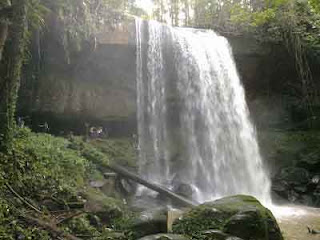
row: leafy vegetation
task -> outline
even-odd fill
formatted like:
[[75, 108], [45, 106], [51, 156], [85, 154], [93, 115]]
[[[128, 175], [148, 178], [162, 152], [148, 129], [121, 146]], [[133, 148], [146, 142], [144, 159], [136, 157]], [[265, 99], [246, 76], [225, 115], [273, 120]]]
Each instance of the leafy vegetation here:
[[[131, 11], [139, 14], [139, 10], [134, 3], [126, 0], [117, 1], [109, 0], [70, 0], [64, 1], [34, 0], [25, 0], [21, 1], [13, 0], [1, 0], [0, 5], [1, 16], [0, 23], [0, 58], [1, 64], [0, 73], [1, 77], [0, 82], [0, 119], [3, 123], [0, 128], [0, 139], [3, 139], [1, 146], [5, 150], [12, 142], [12, 136], [15, 126], [15, 115], [16, 105], [20, 83], [22, 67], [27, 60], [32, 60], [32, 67], [31, 71], [28, 75], [34, 83], [39, 77], [40, 71], [40, 65], [44, 65], [40, 48], [40, 38], [41, 32], [46, 31], [45, 27], [51, 23], [50, 27], [55, 28], [59, 24], [59, 28], [55, 31], [60, 37], [58, 38], [64, 49], [66, 63], [70, 64], [73, 55], [86, 45], [90, 45], [92, 48], [96, 48], [96, 34], [103, 26], [108, 25], [112, 27], [116, 23], [121, 20], [124, 14]], [[37, 52], [36, 56], [32, 56], [29, 51], [32, 47], [31, 39], [36, 38], [34, 42]]]
[[[307, 167], [311, 163], [316, 164], [319, 157], [319, 149], [320, 135], [319, 131], [268, 131], [260, 132], [259, 140], [262, 146], [264, 146], [263, 151], [268, 163], [279, 168], [295, 166], [297, 165]], [[317, 171], [317, 169], [315, 168], [309, 170]]]
[[123, 239], [121, 234], [116, 234], [112, 228], [117, 220], [126, 216], [126, 208], [121, 201], [104, 195], [100, 190], [91, 188], [87, 183], [89, 179], [94, 179], [97, 171], [96, 163], [106, 167], [109, 160], [108, 155], [104, 154], [89, 144], [82, 141], [78, 138], [73, 138], [69, 140], [41, 133], [32, 133], [28, 128], [21, 128], [14, 132], [14, 137], [12, 147], [9, 151], [0, 153], [0, 174], [1, 178], [0, 185], [1, 192], [0, 197], [0, 236], [6, 239], [15, 239], [19, 236], [29, 239], [53, 239], [53, 232], [38, 224], [29, 224], [32, 218], [41, 219], [38, 221], [49, 222], [52, 226], [56, 225], [67, 234], [97, 236], [97, 239], [106, 239], [109, 235], [111, 239]]
[[135, 143], [132, 139], [128, 138], [121, 138], [117, 139], [100, 139], [92, 140], [90, 143], [102, 152], [107, 153], [110, 157], [110, 161], [125, 167], [134, 168], [136, 167], [137, 159], [137, 155]]

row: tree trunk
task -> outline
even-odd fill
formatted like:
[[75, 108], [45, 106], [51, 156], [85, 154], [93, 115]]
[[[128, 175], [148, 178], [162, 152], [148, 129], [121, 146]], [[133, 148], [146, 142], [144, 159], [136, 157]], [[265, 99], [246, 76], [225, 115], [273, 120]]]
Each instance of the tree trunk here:
[[3, 48], [4, 48], [8, 33], [8, 22], [2, 21], [4, 22], [0, 22], [0, 63], [2, 58]]
[[6, 45], [5, 68], [5, 75], [3, 79], [4, 83], [4, 88], [3, 111], [1, 115], [1, 133], [3, 138], [1, 142], [3, 147], [7, 150], [11, 145], [13, 137], [13, 132], [15, 128], [15, 115], [17, 100], [18, 92], [20, 85], [21, 70], [23, 62], [24, 55], [25, 41], [27, 18], [26, 19], [27, 11], [26, 0], [12, 0], [12, 12], [13, 10], [12, 22], [9, 28], [9, 41]]
[[177, 194], [176, 194], [169, 190], [165, 188], [154, 183], [148, 181], [142, 178], [135, 174], [134, 174], [119, 166], [113, 165], [109, 165], [108, 168], [120, 175], [124, 177], [134, 181], [147, 187], [174, 201], [181, 205], [189, 207], [195, 206], [198, 204], [196, 203], [191, 201]]
[[[9, 16], [3, 16], [3, 19], [1, 16], [0, 23], [0, 63], [2, 59], [3, 50], [7, 39], [8, 33], [8, 29], [9, 19], [6, 18]], [[9, 0], [6, 0], [0, 7], [3, 9], [9, 8], [10, 4]], [[2, 14], [0, 15], [4, 15], [6, 14]]]

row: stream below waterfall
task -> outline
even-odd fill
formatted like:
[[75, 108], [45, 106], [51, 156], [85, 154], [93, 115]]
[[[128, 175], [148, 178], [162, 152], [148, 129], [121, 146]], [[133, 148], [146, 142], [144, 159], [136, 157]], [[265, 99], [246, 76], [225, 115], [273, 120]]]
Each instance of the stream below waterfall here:
[[320, 208], [314, 208], [303, 206], [299, 206], [289, 205], [287, 206], [275, 207], [271, 207], [271, 209], [278, 222], [285, 239], [288, 240], [320, 240], [320, 234], [309, 234], [307, 227], [319, 231], [320, 229]]

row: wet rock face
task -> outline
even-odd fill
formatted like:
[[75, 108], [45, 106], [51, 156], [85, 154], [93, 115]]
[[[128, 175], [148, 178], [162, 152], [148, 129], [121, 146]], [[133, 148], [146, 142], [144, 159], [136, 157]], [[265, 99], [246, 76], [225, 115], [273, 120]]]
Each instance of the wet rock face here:
[[[21, 115], [33, 113], [32, 122], [37, 121], [39, 115], [47, 120], [53, 117], [58, 119], [49, 123], [51, 130], [57, 133], [68, 130], [79, 133], [79, 128], [83, 129], [84, 122], [95, 124], [108, 127], [112, 136], [115, 128], [119, 131], [124, 127], [130, 133], [135, 131], [136, 101], [136, 79], [134, 19], [127, 19], [113, 27], [108, 25], [102, 26], [101, 32], [97, 33], [93, 46], [90, 47], [86, 40], [77, 51], [71, 47], [66, 50], [61, 42], [59, 28], [64, 26], [55, 26], [55, 22], [47, 22], [48, 30], [40, 41], [45, 43], [40, 50], [45, 53], [41, 63], [43, 69], [37, 81], [31, 80], [27, 77], [23, 78], [19, 102], [19, 109]], [[77, 128], [73, 127], [71, 123], [77, 123]], [[25, 75], [31, 75], [30, 71]], [[129, 135], [121, 132], [121, 135]], [[66, 60], [68, 54], [70, 59]], [[33, 88], [37, 89], [36, 94]]]
[[189, 184], [184, 183], [180, 183], [176, 185], [173, 190], [176, 194], [180, 195], [188, 199], [192, 199], [192, 194], [193, 196], [194, 191], [191, 185]]
[[[179, 219], [174, 222], [173, 229], [174, 233], [185, 234], [198, 237], [203, 235], [204, 231], [209, 229], [222, 230], [221, 238], [211, 238], [205, 237], [205, 239], [232, 239], [231, 237], [235, 237], [249, 240], [282, 240], [283, 238], [277, 223], [271, 212], [260, 204], [260, 202], [251, 196], [238, 195], [236, 196], [226, 197], [212, 202], [203, 204], [193, 208], [184, 214]], [[222, 234], [226, 234], [223, 238]]]
[[273, 192], [282, 198], [290, 202], [300, 204], [311, 206], [318, 207], [320, 206], [320, 173], [311, 172], [306, 169], [299, 167], [288, 167], [280, 170], [273, 180], [272, 188]]
[[279, 178], [284, 179], [290, 184], [297, 185], [305, 184], [308, 183], [310, 177], [308, 171], [302, 168], [294, 167], [288, 167], [290, 168], [285, 168], [281, 169], [279, 176]]

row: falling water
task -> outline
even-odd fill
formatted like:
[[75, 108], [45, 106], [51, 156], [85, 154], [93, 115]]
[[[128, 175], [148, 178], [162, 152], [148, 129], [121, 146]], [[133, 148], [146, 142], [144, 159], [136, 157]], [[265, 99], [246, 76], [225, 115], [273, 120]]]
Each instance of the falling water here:
[[239, 78], [228, 41], [212, 31], [169, 27], [153, 21], [146, 22], [136, 19], [137, 65], [137, 82], [138, 126], [140, 161], [139, 165], [140, 173], [147, 179], [173, 189], [182, 183], [192, 187], [194, 199], [201, 202], [232, 194], [247, 194], [254, 195], [263, 202], [268, 202], [270, 183], [262, 164], [254, 128], [250, 121], [243, 88]]

